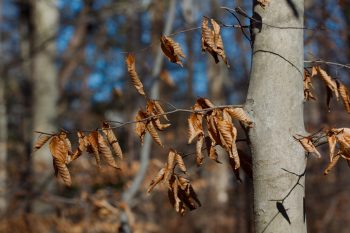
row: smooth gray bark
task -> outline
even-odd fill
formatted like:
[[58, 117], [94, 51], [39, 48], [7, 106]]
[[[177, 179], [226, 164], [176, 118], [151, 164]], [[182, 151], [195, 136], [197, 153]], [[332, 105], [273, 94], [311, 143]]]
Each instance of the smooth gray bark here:
[[[58, 85], [57, 80], [57, 69], [55, 63], [55, 44], [53, 40], [45, 46], [42, 50], [33, 57], [32, 64], [33, 92], [33, 99], [34, 103], [33, 108], [33, 129], [35, 130], [47, 132], [55, 132], [56, 130], [55, 121], [57, 114]], [[58, 27], [58, 10], [52, 2], [42, 1], [33, 1], [34, 44], [34, 49], [53, 35], [55, 35]], [[47, 147], [43, 147], [35, 153], [34, 160], [34, 167], [46, 166], [46, 171], [50, 171], [52, 174], [52, 159]], [[38, 135], [36, 133], [34, 139], [36, 139]]]
[[[305, 172], [306, 160], [302, 147], [293, 139], [293, 134], [304, 134], [303, 107], [303, 29], [281, 29], [268, 26], [266, 24], [284, 27], [303, 27], [303, 13], [304, 1], [300, 0], [288, 1], [282, 1], [272, 0], [265, 9], [258, 5], [254, 5], [254, 14], [257, 19], [263, 21], [262, 25], [253, 22], [253, 38], [255, 38], [253, 45], [252, 68], [246, 108], [254, 120], [254, 128], [249, 130], [253, 159], [254, 213], [256, 233], [271, 232], [275, 233], [284, 232], [303, 233], [307, 231], [303, 208], [304, 192], [304, 176], [296, 176]], [[283, 206], [287, 213], [283, 216]], [[299, 179], [300, 185], [296, 185]]]

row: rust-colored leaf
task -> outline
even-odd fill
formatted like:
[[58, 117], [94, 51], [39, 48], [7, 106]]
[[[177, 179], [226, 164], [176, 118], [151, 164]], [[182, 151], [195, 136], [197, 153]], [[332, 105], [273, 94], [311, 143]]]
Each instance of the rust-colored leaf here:
[[34, 148], [37, 150], [38, 150], [51, 139], [53, 135], [51, 135], [41, 134], [38, 138], [35, 144]]
[[55, 159], [64, 164], [66, 163], [66, 160], [68, 156], [68, 149], [65, 141], [63, 140], [58, 136], [53, 136], [49, 144], [49, 148], [52, 155]]
[[[301, 138], [298, 138], [294, 136], [295, 139], [298, 140], [303, 147], [305, 151], [311, 153], [315, 153], [319, 159], [320, 157], [321, 159], [321, 155], [313, 144], [311, 139], [310, 138], [301, 136]], [[300, 136], [299, 134], [298, 136]]]
[[88, 143], [87, 150], [89, 153], [93, 153], [94, 156], [96, 161], [97, 166], [100, 167], [100, 158], [99, 149], [98, 136], [98, 132], [96, 131], [92, 132], [86, 137]]
[[312, 85], [311, 79], [312, 75], [311, 77], [308, 72], [305, 69], [304, 74], [304, 99], [307, 100], [312, 100], [310, 99], [316, 100], [316, 99], [312, 93], [311, 91]]
[[114, 158], [111, 150], [107, 142], [103, 136], [101, 135], [103, 134], [98, 133], [98, 146], [99, 151], [101, 154], [105, 159], [108, 165], [109, 165], [117, 169], [121, 169], [117, 166], [117, 164]]
[[196, 154], [195, 161], [197, 165], [197, 166], [201, 166], [203, 162], [204, 156], [203, 158], [202, 151], [202, 147], [204, 140], [204, 135], [202, 134], [200, 134], [196, 143]]
[[337, 82], [338, 86], [338, 91], [343, 103], [345, 108], [348, 113], [350, 113], [350, 102], [348, 88], [338, 80]]
[[312, 77], [316, 76], [318, 72], [317, 73], [317, 69], [314, 65], [311, 70], [311, 77]]
[[134, 86], [140, 95], [146, 96], [144, 91], [142, 82], [140, 80], [136, 71], [135, 64], [135, 58], [132, 54], [128, 54], [127, 59], [126, 57], [126, 62], [129, 75]]
[[78, 138], [78, 144], [79, 142], [78, 146], [74, 152], [72, 156], [72, 161], [76, 159], [81, 156], [82, 152], [86, 149], [85, 136], [82, 132], [77, 132]]
[[149, 193], [153, 190], [155, 186], [161, 182], [164, 178], [165, 170], [165, 168], [162, 168], [158, 173], [154, 179], [152, 179], [152, 180], [147, 191]]
[[250, 127], [252, 127], [253, 123], [253, 122], [248, 115], [244, 110], [243, 108], [225, 108], [224, 111], [227, 111], [230, 115], [231, 117], [240, 121]]
[[72, 183], [70, 174], [66, 164], [59, 159], [55, 158], [53, 160], [53, 165], [55, 170], [55, 174], [56, 176], [59, 175], [62, 179], [65, 185], [70, 186], [71, 186]]
[[149, 133], [152, 137], [155, 142], [161, 146], [163, 146], [160, 138], [154, 126], [152, 121], [151, 121], [146, 124], [146, 128]]
[[185, 164], [181, 155], [177, 153], [176, 152], [175, 159], [175, 160], [179, 168], [182, 172], [186, 173], [187, 170]]
[[329, 149], [329, 157], [330, 161], [332, 161], [335, 154], [336, 142], [337, 142], [336, 135], [333, 133], [328, 133], [327, 138]]
[[123, 154], [117, 138], [114, 133], [110, 126], [107, 122], [104, 122], [103, 125], [103, 133], [106, 135], [108, 142], [112, 147], [114, 152], [118, 158], [123, 159]]
[[181, 61], [179, 57], [184, 58], [186, 57], [181, 48], [180, 45], [171, 38], [166, 36], [162, 35], [160, 39], [161, 43], [161, 48], [164, 54], [169, 60], [170, 61], [177, 64], [181, 66], [183, 66]]
[[189, 117], [188, 120], [188, 132], [189, 136], [188, 143], [189, 145], [193, 140], [195, 138], [199, 135], [202, 134], [204, 134], [202, 126], [202, 118], [203, 118], [201, 114], [192, 113]]
[[335, 165], [338, 161], [341, 156], [339, 155], [341, 154], [337, 154], [333, 157], [332, 162], [331, 160], [327, 166], [324, 171], [324, 175], [328, 175], [331, 170]]
[[146, 123], [143, 121], [142, 120], [147, 117], [146, 113], [141, 110], [139, 110], [135, 118], [136, 122], [137, 121], [135, 125], [135, 131], [136, 133], [139, 137], [141, 141], [142, 144], [144, 140], [144, 136], [146, 132]]
[[168, 119], [166, 114], [165, 113], [165, 112], [159, 102], [159, 101], [154, 100], [153, 103], [154, 101], [154, 106], [157, 111], [157, 113], [155, 114], [159, 115], [157, 114], [162, 114], [162, 116], [165, 120], [169, 121], [169, 119]]
[[208, 154], [208, 155], [210, 159], [216, 161], [217, 163], [221, 163], [218, 159], [218, 155], [215, 148], [215, 143], [212, 142], [209, 136], [206, 136], [205, 139], [206, 147]]
[[335, 80], [327, 74], [327, 72], [322, 69], [322, 68], [318, 66], [317, 68], [320, 75], [325, 84], [335, 95], [337, 100], [339, 99], [339, 95], [337, 85]]

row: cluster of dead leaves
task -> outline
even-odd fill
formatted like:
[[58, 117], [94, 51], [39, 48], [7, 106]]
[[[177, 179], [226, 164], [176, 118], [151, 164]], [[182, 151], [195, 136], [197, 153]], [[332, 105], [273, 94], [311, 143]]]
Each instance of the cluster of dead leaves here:
[[[233, 123], [233, 119], [239, 120], [240, 122], [248, 127], [252, 127], [252, 121], [242, 108], [216, 108], [214, 104], [205, 98], [199, 98], [192, 108], [194, 112], [188, 117], [189, 135], [188, 143], [190, 144], [197, 137], [196, 148], [196, 163], [199, 167], [202, 163], [204, 158], [202, 154], [202, 148], [205, 141], [205, 143], [209, 158], [217, 162], [219, 162], [215, 146], [219, 145], [227, 151], [232, 166], [236, 171], [240, 166], [240, 160], [236, 146], [237, 130]], [[203, 126], [203, 119], [206, 123], [206, 134]]]
[[48, 142], [50, 151], [53, 158], [53, 164], [56, 176], [60, 175], [65, 185], [70, 186], [72, 183], [70, 174], [67, 165], [81, 156], [84, 150], [94, 155], [98, 167], [101, 167], [101, 160], [100, 155], [104, 158], [107, 164], [117, 169], [120, 169], [113, 155], [113, 152], [117, 158], [123, 159], [123, 154], [117, 139], [109, 124], [105, 122], [103, 125], [102, 131], [94, 131], [86, 135], [82, 132], [77, 132], [78, 140], [78, 146], [73, 152], [71, 142], [67, 136], [67, 133], [62, 131], [53, 135], [40, 135], [34, 147], [37, 151]]
[[146, 110], [140, 109], [142, 110], [139, 110], [135, 118], [136, 122], [135, 133], [139, 136], [142, 143], [143, 143], [144, 137], [147, 130], [149, 134], [150, 134], [155, 142], [161, 146], [163, 146], [160, 138], [158, 134], [157, 129], [161, 131], [169, 127], [172, 124], [166, 123], [167, 124], [161, 123], [160, 119], [161, 117], [165, 120], [168, 121], [168, 119], [163, 109], [158, 101], [154, 100], [149, 100], [146, 105]]
[[201, 44], [202, 50], [203, 52], [208, 51], [213, 57], [216, 63], [220, 62], [219, 61], [218, 56], [220, 56], [228, 67], [229, 67], [229, 65], [225, 54], [224, 47], [220, 32], [220, 25], [213, 19], [210, 20], [213, 29], [212, 30], [209, 26], [209, 22], [207, 18], [203, 17], [202, 22], [202, 27]]
[[168, 188], [168, 197], [170, 202], [173, 206], [176, 211], [182, 215], [184, 215], [187, 209], [189, 210], [193, 210], [201, 206], [201, 204], [190, 182], [191, 181], [175, 172], [177, 167], [182, 173], [186, 174], [187, 170], [181, 155], [171, 148], [168, 155], [168, 160], [164, 167], [162, 168], [151, 182], [147, 192], [151, 192], [160, 182], [167, 184]]
[[338, 80], [333, 79], [332, 77], [328, 75], [326, 71], [324, 70], [319, 66], [315, 67], [316, 66], [312, 67], [311, 72], [307, 70], [305, 70], [304, 75], [304, 96], [305, 100], [312, 100], [310, 99], [316, 100], [315, 96], [313, 95], [311, 91], [312, 85], [312, 79], [318, 74], [324, 83], [326, 87], [327, 91], [327, 106], [329, 110], [330, 108], [330, 101], [334, 94], [335, 96], [337, 101], [339, 101], [339, 97], [341, 98], [345, 108], [348, 113], [350, 113], [350, 102], [348, 90], [346, 86]]
[[[329, 162], [327, 166], [324, 171], [324, 173], [326, 176], [335, 165], [341, 157], [345, 159], [350, 167], [350, 128], [333, 128], [326, 131], [325, 134], [326, 135], [329, 148]], [[315, 153], [320, 159], [321, 155], [317, 150], [314, 144], [313, 135], [303, 137], [298, 134], [299, 138], [295, 137], [302, 145], [306, 152]], [[339, 149], [336, 151], [337, 147]]]

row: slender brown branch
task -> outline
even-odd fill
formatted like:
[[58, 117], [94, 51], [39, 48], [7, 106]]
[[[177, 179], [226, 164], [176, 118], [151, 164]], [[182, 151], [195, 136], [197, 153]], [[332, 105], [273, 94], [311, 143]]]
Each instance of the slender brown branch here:
[[333, 62], [327, 61], [320, 59], [316, 60], [305, 60], [304, 63], [324, 64], [329, 65], [336, 66], [348, 69], [350, 69], [350, 64], [344, 64]]

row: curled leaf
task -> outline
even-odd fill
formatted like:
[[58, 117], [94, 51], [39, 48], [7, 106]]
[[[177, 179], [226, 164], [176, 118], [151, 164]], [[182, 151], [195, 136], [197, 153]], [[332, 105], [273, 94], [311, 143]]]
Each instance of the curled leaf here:
[[165, 168], [162, 168], [158, 173], [154, 179], [152, 179], [152, 180], [147, 191], [149, 193], [153, 190], [155, 186], [161, 182], [164, 178], [165, 170]]
[[113, 150], [117, 157], [120, 157], [118, 158], [123, 159], [123, 154], [117, 138], [114, 133], [110, 126], [107, 122], [104, 122], [103, 125], [103, 132], [106, 136], [109, 144], [112, 146]]
[[58, 174], [62, 179], [65, 185], [70, 186], [71, 186], [72, 183], [70, 174], [66, 164], [60, 160], [56, 158], [54, 158], [53, 160], [53, 164], [55, 171], [55, 173], [56, 177]]
[[[295, 139], [298, 140], [303, 147], [305, 151], [311, 153], [315, 153], [319, 159], [320, 157], [321, 159], [321, 155], [316, 148], [312, 142], [312, 141], [309, 137], [305, 137], [301, 136], [301, 138], [298, 138], [294, 136]], [[298, 136], [300, 136], [299, 134]]]
[[101, 154], [105, 159], [108, 165], [109, 165], [117, 169], [121, 169], [117, 166], [117, 164], [114, 158], [111, 150], [109, 146], [102, 135], [99, 132], [98, 134], [98, 141], [99, 151]]
[[175, 42], [172, 38], [162, 35], [160, 39], [161, 43], [161, 48], [164, 54], [169, 60], [170, 61], [179, 65], [182, 66], [182, 62], [180, 59], [180, 57], [184, 58], [186, 57], [181, 48], [179, 44]]
[[347, 112], [350, 113], [350, 102], [348, 88], [343, 84], [339, 81], [337, 80], [338, 91], [341, 98], [344, 106]]
[[63, 140], [58, 136], [53, 136], [49, 144], [49, 148], [51, 153], [54, 158], [55, 159], [64, 164], [66, 163], [66, 160], [68, 156], [68, 152], [69, 150], [67, 146], [65, 141]]
[[337, 100], [339, 99], [339, 95], [337, 85], [335, 80], [327, 74], [327, 72], [322, 69], [322, 68], [318, 66], [317, 68], [320, 75], [322, 79], [326, 85], [335, 95]]
[[34, 148], [37, 150], [38, 150], [51, 139], [52, 135], [41, 134], [38, 138], [35, 144]]
[[140, 80], [136, 71], [135, 64], [135, 58], [132, 54], [128, 54], [126, 61], [128, 72], [134, 86], [140, 95], [146, 96], [144, 91], [142, 82]]
[[341, 156], [339, 155], [341, 154], [337, 154], [333, 157], [332, 162], [331, 160], [327, 166], [324, 171], [324, 175], [328, 175], [331, 170], [335, 165], [338, 161]]
[[197, 166], [201, 166], [203, 162], [204, 156], [203, 158], [202, 151], [202, 147], [204, 139], [204, 135], [202, 134], [200, 134], [197, 141], [196, 146], [196, 154], [195, 161], [197, 165]]

